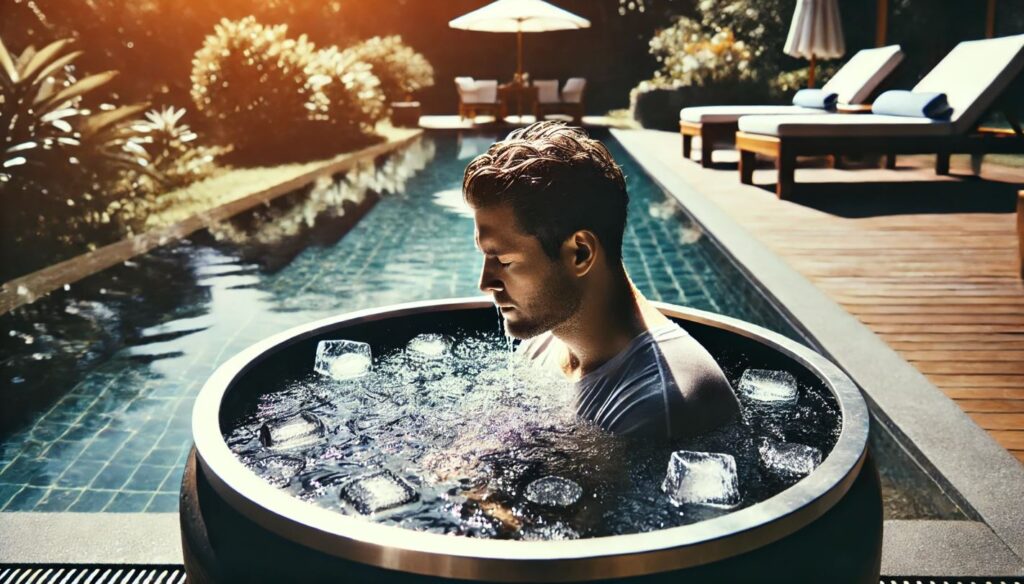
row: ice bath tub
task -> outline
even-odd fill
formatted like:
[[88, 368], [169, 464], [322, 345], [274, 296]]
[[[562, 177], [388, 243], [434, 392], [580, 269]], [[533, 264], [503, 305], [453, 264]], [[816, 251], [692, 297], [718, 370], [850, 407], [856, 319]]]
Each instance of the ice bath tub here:
[[714, 519], [652, 532], [564, 541], [509, 541], [447, 536], [387, 526], [325, 510], [301, 501], [261, 480], [238, 460], [225, 443], [221, 429], [253, 396], [238, 388], [254, 386], [240, 382], [312, 365], [308, 357], [322, 338], [346, 338], [375, 344], [424, 332], [492, 329], [498, 325], [492, 303], [482, 299], [460, 299], [401, 305], [353, 313], [295, 328], [250, 347], [220, 367], [201, 390], [193, 415], [195, 450], [187, 465], [181, 493], [181, 525], [186, 568], [191, 581], [392, 581], [423, 582], [450, 579], [497, 581], [578, 581], [616, 579], [635, 581], [816, 581], [878, 582], [883, 514], [877, 472], [867, 452], [868, 411], [856, 387], [836, 366], [808, 348], [755, 325], [705, 312], [664, 304], [658, 307], [685, 328], [722, 362], [742, 360], [742, 366], [788, 370], [804, 383], [819, 384], [835, 397], [841, 413], [841, 431], [835, 446], [809, 476], [769, 499]]

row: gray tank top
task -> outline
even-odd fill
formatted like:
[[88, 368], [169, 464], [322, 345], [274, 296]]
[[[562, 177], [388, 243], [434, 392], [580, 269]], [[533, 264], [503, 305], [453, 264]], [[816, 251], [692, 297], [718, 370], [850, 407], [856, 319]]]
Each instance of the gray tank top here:
[[[694, 414], [685, 410], [699, 407], [700, 400], [717, 395], [717, 399], [735, 400], [734, 394], [719, 366], [702, 346], [677, 324], [671, 323], [648, 330], [635, 337], [625, 349], [577, 381], [575, 400], [577, 414], [616, 434], [650, 435], [670, 438], [689, 434], [683, 419]], [[522, 342], [517, 352], [536, 366], [559, 370], [560, 351], [554, 349], [562, 344], [550, 331]]]

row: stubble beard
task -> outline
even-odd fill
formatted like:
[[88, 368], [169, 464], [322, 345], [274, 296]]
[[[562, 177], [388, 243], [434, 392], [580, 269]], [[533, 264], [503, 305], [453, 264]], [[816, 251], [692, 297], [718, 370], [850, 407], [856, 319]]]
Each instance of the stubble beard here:
[[515, 321], [504, 318], [504, 329], [507, 335], [522, 340], [531, 338], [560, 326], [576, 316], [581, 303], [581, 295], [569, 278], [559, 275], [551, 279], [551, 284], [535, 296], [535, 300], [526, 303], [529, 314], [518, 308]]

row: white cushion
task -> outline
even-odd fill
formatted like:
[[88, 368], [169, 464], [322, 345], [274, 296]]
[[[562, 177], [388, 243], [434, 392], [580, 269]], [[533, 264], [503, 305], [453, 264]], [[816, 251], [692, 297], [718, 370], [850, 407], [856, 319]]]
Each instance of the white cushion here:
[[816, 114], [818, 115], [764, 116], [744, 116], [739, 119], [738, 126], [740, 131], [758, 134], [788, 137], [840, 137], [935, 136], [950, 135], [954, 129], [949, 121], [871, 114]]
[[913, 88], [914, 92], [945, 92], [949, 104], [953, 110], [951, 119], [957, 132], [966, 132], [975, 124], [1024, 67], [1024, 34], [1011, 36], [973, 41], [961, 42]]
[[489, 104], [493, 104], [497, 102], [497, 80], [476, 80], [474, 83], [474, 90], [468, 99], [463, 99], [464, 103]]
[[538, 102], [547, 104], [559, 102], [558, 87], [558, 80], [534, 80], [532, 84], [538, 88]]
[[821, 89], [838, 94], [838, 103], [847, 104], [861, 104], [869, 97], [883, 80], [897, 67], [905, 56], [898, 44], [890, 46], [860, 50], [842, 66]]
[[808, 114], [821, 114], [822, 110], [791, 105], [739, 105], [737, 106], [704, 106], [683, 108], [680, 112], [680, 121], [696, 123], [711, 123], [736, 122], [741, 116], [750, 115], [785, 115]]
[[581, 103], [586, 83], [586, 78], [574, 77], [568, 79], [565, 84], [562, 91], [562, 101], [565, 103]]

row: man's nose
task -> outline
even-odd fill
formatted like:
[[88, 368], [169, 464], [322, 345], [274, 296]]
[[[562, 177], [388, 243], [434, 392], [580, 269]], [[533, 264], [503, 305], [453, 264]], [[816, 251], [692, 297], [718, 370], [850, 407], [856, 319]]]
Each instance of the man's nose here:
[[479, 289], [484, 293], [502, 291], [504, 288], [503, 282], [495, 276], [490, 265], [486, 258], [485, 258], [482, 265], [480, 279], [478, 285]]

